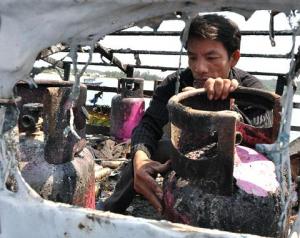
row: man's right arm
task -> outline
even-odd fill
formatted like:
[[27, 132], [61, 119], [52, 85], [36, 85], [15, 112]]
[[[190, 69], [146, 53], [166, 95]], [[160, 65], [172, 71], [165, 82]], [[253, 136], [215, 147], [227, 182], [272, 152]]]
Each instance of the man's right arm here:
[[163, 132], [163, 128], [165, 124], [169, 121], [167, 106], [168, 101], [175, 92], [175, 81], [170, 77], [165, 79], [155, 91], [152, 99], [149, 106], [144, 115], [141, 121], [138, 125], [134, 130], [132, 136], [131, 141], [132, 151], [131, 149], [132, 154], [139, 150], [144, 151], [150, 159], [156, 148], [157, 142], [161, 139]]
[[169, 162], [162, 164], [156, 161], [150, 160], [145, 152], [140, 150], [135, 153], [133, 160], [134, 178], [134, 188], [136, 192], [143, 195], [152, 205], [160, 214], [162, 211], [162, 204], [163, 192], [161, 187], [156, 183], [155, 179], [158, 173], [164, 172], [169, 168], [170, 164]]
[[161, 139], [163, 132], [163, 127], [168, 121], [168, 112], [166, 107], [168, 100], [174, 92], [173, 88], [170, 85], [170, 81], [166, 80], [155, 92], [149, 107], [146, 111], [140, 123], [134, 130], [131, 140], [132, 149], [131, 152], [133, 156], [134, 184], [134, 188], [136, 192], [142, 194], [153, 206], [158, 212], [162, 212], [161, 198], [162, 200], [162, 188], [156, 183], [155, 179], [158, 173], [161, 173], [167, 170], [169, 166], [169, 162], [162, 164], [156, 161], [151, 160], [151, 157], [156, 149], [158, 141]]

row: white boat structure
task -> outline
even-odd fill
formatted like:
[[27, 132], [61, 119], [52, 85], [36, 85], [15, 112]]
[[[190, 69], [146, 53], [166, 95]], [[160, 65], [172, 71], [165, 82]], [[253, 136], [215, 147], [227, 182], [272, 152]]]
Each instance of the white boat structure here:
[[[17, 98], [13, 98], [13, 88], [18, 81], [25, 81], [32, 83], [29, 74], [37, 56], [41, 50], [60, 42], [64, 42], [70, 45], [74, 52], [77, 45], [87, 45], [92, 47], [100, 38], [134, 23], [141, 25], [152, 25], [158, 19], [162, 20], [175, 12], [183, 12], [188, 16], [200, 11], [206, 12], [210, 11], [231, 10], [249, 16], [253, 11], [263, 9], [274, 9], [288, 13], [292, 10], [300, 7], [298, 0], [280, 0], [256, 1], [235, 0], [227, 1], [215, 0], [211, 1], [199, 0], [184, 1], [180, 0], [146, 0], [142, 1], [132, 0], [113, 0], [109, 1], [99, 0], [66, 0], [62, 1], [54, 0], [1, 0], [0, 5], [0, 125], [1, 134], [0, 139], [1, 144], [0, 163], [0, 238], [39, 237], [111, 237], [179, 237], [252, 237], [252, 235], [233, 233], [199, 228], [163, 221], [156, 221], [81, 208], [44, 200], [27, 185], [16, 166], [16, 149], [18, 142], [14, 140], [14, 132], [13, 128], [16, 123], [16, 118], [6, 118], [7, 105], [16, 102]], [[273, 158], [277, 166], [289, 167], [288, 156], [288, 141], [282, 138], [288, 138], [292, 107], [292, 82], [297, 74], [291, 71], [288, 87], [283, 97], [283, 119], [281, 130], [281, 136], [275, 144], [268, 146], [261, 145], [262, 150], [275, 151]], [[17, 182], [17, 192], [13, 192], [7, 189], [5, 185], [9, 175], [14, 177]], [[294, 237], [300, 237], [300, 223], [298, 219], [292, 228], [290, 235]], [[6, 120], [11, 120], [12, 128], [3, 128]], [[282, 203], [289, 203], [288, 199]], [[75, 63], [76, 59], [74, 55], [73, 59]], [[75, 78], [79, 82], [79, 76]]]

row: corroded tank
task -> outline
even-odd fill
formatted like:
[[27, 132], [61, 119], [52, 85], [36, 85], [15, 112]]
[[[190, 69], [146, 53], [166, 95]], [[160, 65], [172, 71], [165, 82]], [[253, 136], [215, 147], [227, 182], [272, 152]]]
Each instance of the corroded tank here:
[[86, 119], [82, 109], [85, 104], [87, 90], [85, 86], [80, 85], [80, 94], [73, 108], [74, 118], [74, 130], [77, 134], [77, 137], [71, 132], [70, 123], [69, 99], [72, 89], [72, 83], [63, 81], [37, 81], [38, 88], [33, 90], [24, 84], [17, 85], [17, 90], [22, 99], [18, 105], [21, 113], [19, 118], [20, 142], [20, 166], [21, 172], [26, 182], [44, 198], [53, 201], [66, 203], [83, 207], [95, 208], [95, 194], [94, 161], [93, 156], [86, 146], [85, 135], [85, 129]]
[[144, 113], [145, 108], [145, 104], [143, 96], [143, 88], [144, 80], [139, 78], [121, 78], [118, 84], [118, 88], [119, 94], [115, 95], [112, 99], [111, 106], [111, 112], [110, 116], [111, 120], [110, 134], [118, 140], [126, 140], [131, 138], [132, 131], [137, 125], [140, 121]]
[[[179, 153], [177, 157], [172, 158], [172, 171], [165, 176], [163, 190], [164, 213], [167, 218], [173, 221], [201, 227], [266, 236], [279, 236], [278, 223], [281, 212], [280, 199], [281, 192], [276, 178], [274, 163], [251, 148], [236, 144], [236, 139], [243, 136], [243, 143], [248, 146], [254, 143], [273, 143], [279, 130], [280, 110], [279, 96], [260, 90], [240, 88], [233, 92], [227, 100], [209, 101], [204, 89], [198, 89], [178, 94], [171, 98], [168, 104], [169, 116], [172, 126], [171, 135], [172, 143]], [[273, 125], [268, 128], [257, 128], [247, 125], [240, 120], [240, 116], [237, 112], [230, 110], [232, 105], [232, 97], [237, 105], [251, 105], [273, 111]], [[254, 137], [256, 131], [258, 136]]]

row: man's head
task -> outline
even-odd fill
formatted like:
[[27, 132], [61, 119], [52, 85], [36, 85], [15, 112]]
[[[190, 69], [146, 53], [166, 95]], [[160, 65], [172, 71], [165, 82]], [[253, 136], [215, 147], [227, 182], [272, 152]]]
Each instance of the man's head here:
[[208, 15], [196, 16], [191, 22], [188, 33], [187, 41], [185, 47], [186, 49], [189, 38], [209, 39], [212, 40], [219, 41], [223, 44], [228, 53], [228, 56], [231, 56], [234, 51], [240, 49], [241, 35], [240, 31], [237, 25], [231, 20], [219, 15], [213, 14]]
[[222, 16], [213, 14], [209, 15], [204, 15], [195, 17], [190, 24], [186, 45], [185, 44], [188, 54], [189, 62], [189, 66], [191, 69], [194, 77], [196, 81], [200, 82], [200, 87], [207, 78], [228, 78], [230, 69], [235, 66], [240, 56], [240, 45], [241, 35], [239, 29], [236, 24]]

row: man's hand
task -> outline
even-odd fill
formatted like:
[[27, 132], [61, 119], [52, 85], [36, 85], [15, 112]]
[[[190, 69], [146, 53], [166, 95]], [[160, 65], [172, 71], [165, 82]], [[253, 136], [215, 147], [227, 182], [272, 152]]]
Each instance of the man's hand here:
[[210, 78], [208, 79], [207, 79], [204, 85], [205, 90], [206, 88], [208, 99], [211, 100], [215, 99], [213, 100], [221, 99], [223, 100], [227, 98], [230, 92], [233, 92], [238, 86], [238, 81], [234, 79], [231, 80], [229, 79], [215, 78], [217, 79]]
[[134, 188], [136, 192], [142, 194], [152, 205], [160, 214], [162, 211], [162, 206], [161, 202], [163, 197], [163, 192], [161, 187], [156, 183], [155, 179], [158, 173], [166, 172], [170, 165], [170, 161], [167, 161], [164, 165], [156, 161], [149, 159], [147, 155], [142, 151], [137, 151], [133, 159], [134, 179]]
[[182, 92], [185, 92], [196, 89], [197, 88], [189, 86], [184, 88], [183, 87]]

